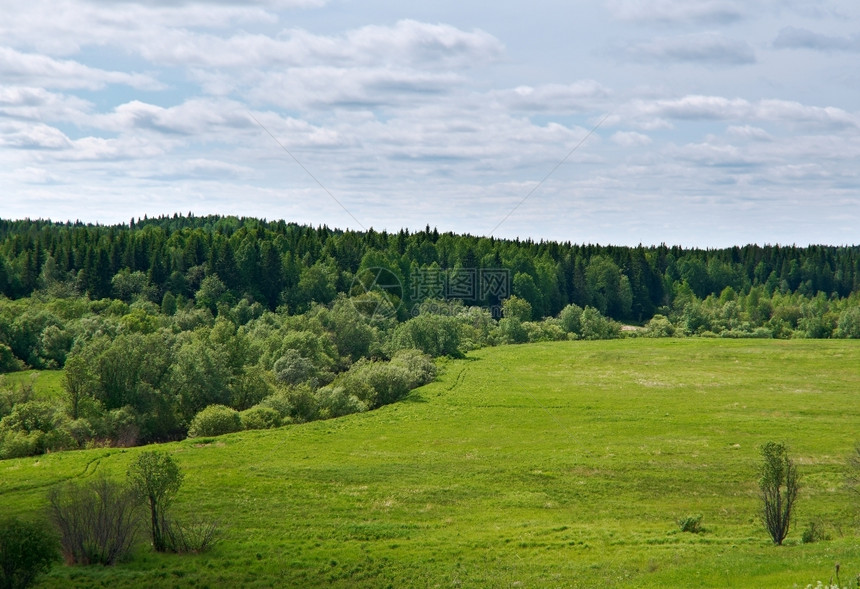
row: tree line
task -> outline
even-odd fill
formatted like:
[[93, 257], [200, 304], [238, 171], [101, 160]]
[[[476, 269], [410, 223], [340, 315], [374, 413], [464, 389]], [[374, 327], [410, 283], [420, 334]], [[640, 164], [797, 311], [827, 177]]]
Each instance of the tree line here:
[[643, 323], [671, 307], [684, 288], [700, 299], [720, 294], [728, 287], [742, 295], [759, 286], [768, 297], [776, 294], [843, 299], [860, 290], [860, 246], [748, 246], [705, 250], [665, 246], [620, 247], [458, 235], [429, 229], [413, 232], [345, 231], [249, 218], [211, 216], [196, 217], [189, 214], [137, 220], [114, 226], [24, 220], [0, 222], [0, 294], [15, 300], [41, 290], [58, 295], [77, 293], [96, 299], [112, 297], [128, 301], [140, 294], [171, 307], [177, 298], [192, 299], [204, 285], [207, 305], [215, 312], [219, 303], [231, 304], [248, 297], [272, 311], [283, 305], [300, 314], [314, 302], [328, 304], [340, 293], [348, 293], [362, 270], [384, 267], [402, 286], [401, 320], [425, 297], [415, 288], [429, 276], [442, 276], [442, 282], [464, 272], [504, 269], [508, 277], [505, 292], [468, 289], [457, 296], [467, 305], [497, 307], [508, 293], [528, 300], [536, 317], [556, 316], [566, 305], [591, 306], [614, 320]]

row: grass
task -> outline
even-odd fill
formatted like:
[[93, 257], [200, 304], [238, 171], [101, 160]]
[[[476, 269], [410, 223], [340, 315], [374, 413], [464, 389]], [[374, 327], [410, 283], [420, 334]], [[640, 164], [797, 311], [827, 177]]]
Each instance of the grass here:
[[[860, 572], [860, 550], [853, 518], [856, 501], [844, 485], [845, 459], [853, 447], [860, 423], [860, 341], [695, 340], [691, 339], [551, 343], [484, 349], [445, 364], [440, 380], [416, 391], [406, 400], [370, 413], [263, 432], [250, 432], [165, 445], [187, 474], [175, 506], [179, 518], [201, 515], [222, 521], [226, 538], [211, 552], [197, 556], [156, 555], [142, 545], [131, 562], [114, 567], [57, 567], [40, 582], [43, 587], [129, 586], [244, 587], [803, 587], [828, 578], [839, 561], [843, 580]], [[99, 449], [0, 462], [0, 504], [15, 513], [42, 509], [47, 488], [58, 481], [102, 472], [119, 477], [140, 449]], [[774, 547], [756, 516], [758, 446], [770, 440], [787, 442], [805, 478], [797, 508], [798, 520], [784, 547]], [[833, 540], [801, 545], [801, 530], [811, 520], [830, 524]], [[676, 522], [687, 514], [703, 514], [701, 534], [681, 533]]]
[[32, 385], [34, 394], [37, 400], [58, 400], [62, 398], [63, 392], [63, 370], [26, 370], [18, 372], [8, 373], [0, 375], [0, 390], [7, 389], [17, 389], [23, 385]]

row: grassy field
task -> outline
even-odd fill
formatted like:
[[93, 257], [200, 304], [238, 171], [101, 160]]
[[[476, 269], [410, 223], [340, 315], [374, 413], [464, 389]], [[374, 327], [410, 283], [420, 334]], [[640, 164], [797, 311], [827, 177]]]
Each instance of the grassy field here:
[[[156, 555], [142, 545], [131, 562], [114, 567], [57, 567], [41, 581], [44, 587], [317, 587], [802, 587], [830, 577], [836, 562], [842, 563], [842, 579], [860, 573], [860, 547], [854, 509], [860, 502], [844, 485], [845, 460], [860, 435], [860, 341], [680, 340], [635, 340], [565, 342], [484, 349], [444, 365], [442, 377], [399, 403], [365, 414], [264, 432], [252, 432], [165, 445], [187, 474], [175, 506], [180, 519], [197, 515], [221, 521], [226, 537], [212, 552], [197, 556]], [[84, 479], [100, 472], [119, 477], [140, 449], [103, 449], [0, 462], [0, 501], [4, 510], [19, 513], [42, 509], [48, 486], [68, 478]], [[768, 440], [787, 441], [804, 477], [795, 526], [785, 546], [774, 547], [756, 517], [758, 446]], [[823, 522], [832, 540], [801, 545], [800, 530], [812, 519]], [[681, 533], [675, 521], [683, 515], [702, 513], [704, 533]]]
[[5, 389], [17, 389], [23, 385], [28, 385], [33, 387], [33, 391], [36, 399], [41, 400], [57, 400], [61, 399], [63, 392], [63, 386], [62, 382], [63, 374], [63, 370], [28, 370], [0, 375], [0, 390]]

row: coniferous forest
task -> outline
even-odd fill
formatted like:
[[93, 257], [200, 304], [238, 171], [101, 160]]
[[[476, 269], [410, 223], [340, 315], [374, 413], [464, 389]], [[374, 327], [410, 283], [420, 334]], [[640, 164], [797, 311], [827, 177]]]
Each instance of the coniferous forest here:
[[345, 231], [249, 218], [174, 215], [109, 226], [41, 221], [0, 221], [0, 372], [62, 368], [62, 403], [36, 398], [30, 386], [0, 383], [0, 458], [104, 444], [129, 445], [283, 425], [368, 410], [396, 400], [435, 376], [434, 356], [455, 356], [482, 346], [535, 341], [637, 337], [860, 338], [860, 247], [754, 245], [708, 250], [663, 246], [623, 247], [499, 239], [442, 233], [435, 229], [416, 232]]

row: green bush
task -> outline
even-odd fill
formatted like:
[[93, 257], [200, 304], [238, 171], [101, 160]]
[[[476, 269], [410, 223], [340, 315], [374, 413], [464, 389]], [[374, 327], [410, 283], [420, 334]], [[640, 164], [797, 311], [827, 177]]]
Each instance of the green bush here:
[[801, 535], [801, 542], [804, 544], [814, 543], [814, 542], [830, 540], [831, 538], [825, 531], [822, 525], [814, 521], [810, 521], [807, 526], [803, 531]]
[[0, 522], [0, 589], [22, 589], [31, 585], [40, 574], [47, 571], [53, 562], [59, 559], [57, 540], [43, 524], [4, 517]]
[[247, 430], [270, 429], [280, 427], [282, 423], [281, 415], [275, 408], [258, 405], [239, 413], [240, 418], [243, 429]]
[[403, 367], [407, 371], [409, 379], [407, 385], [409, 389], [415, 388], [431, 382], [435, 379], [437, 372], [436, 366], [430, 356], [423, 354], [420, 350], [412, 349], [405, 349], [397, 352], [391, 359], [391, 365]]
[[403, 349], [417, 349], [433, 357], [443, 356], [458, 357], [463, 356], [460, 348], [462, 337], [462, 327], [458, 317], [430, 314], [423, 314], [397, 326], [392, 334], [390, 348], [392, 352]]
[[188, 437], [215, 436], [240, 431], [242, 428], [242, 422], [238, 411], [223, 405], [211, 405], [200, 411], [193, 419], [188, 432]]
[[702, 531], [701, 522], [703, 518], [702, 514], [698, 514], [696, 515], [688, 515], [679, 519], [677, 523], [681, 532], [694, 533], [698, 533]]
[[354, 395], [348, 393], [346, 389], [340, 386], [330, 385], [318, 390], [316, 394], [319, 408], [319, 415], [322, 419], [333, 418], [366, 411], [368, 407], [367, 403], [361, 400]]
[[316, 419], [318, 410], [316, 397], [313, 390], [306, 384], [285, 388], [277, 391], [262, 401], [258, 406], [272, 408], [278, 412], [283, 420], [281, 424], [293, 421], [300, 423]]

